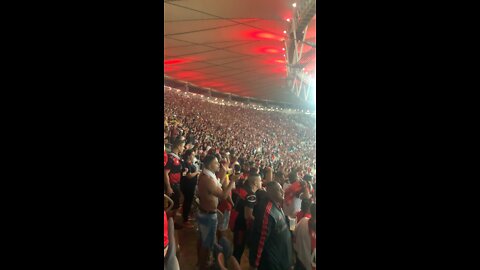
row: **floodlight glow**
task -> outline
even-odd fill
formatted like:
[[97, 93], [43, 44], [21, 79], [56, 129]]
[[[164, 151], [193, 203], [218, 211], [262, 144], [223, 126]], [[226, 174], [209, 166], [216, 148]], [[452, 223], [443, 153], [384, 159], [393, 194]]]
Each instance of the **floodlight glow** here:
[[295, 8], [296, 7], [296, 3], [294, 3], [291, 5]]

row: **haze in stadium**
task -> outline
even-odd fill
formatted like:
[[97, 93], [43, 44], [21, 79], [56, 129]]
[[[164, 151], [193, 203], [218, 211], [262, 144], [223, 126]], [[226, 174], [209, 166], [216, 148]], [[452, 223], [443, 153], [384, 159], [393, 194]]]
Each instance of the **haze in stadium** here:
[[316, 147], [316, 0], [311, 0], [164, 0], [164, 179], [164, 269], [316, 269], [316, 184], [317, 178]]

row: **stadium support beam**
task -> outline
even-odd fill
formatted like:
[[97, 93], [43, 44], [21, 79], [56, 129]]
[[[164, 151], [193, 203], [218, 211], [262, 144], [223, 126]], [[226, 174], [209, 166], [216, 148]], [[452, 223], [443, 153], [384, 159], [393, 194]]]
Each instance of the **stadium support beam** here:
[[286, 51], [288, 87], [293, 94], [309, 103], [311, 94], [313, 88], [312, 81], [303, 71], [303, 64], [301, 64], [306, 35], [308, 29], [308, 25], [316, 13], [316, 0], [303, 0], [294, 11], [294, 15], [291, 21], [288, 33], [289, 39], [285, 41]]

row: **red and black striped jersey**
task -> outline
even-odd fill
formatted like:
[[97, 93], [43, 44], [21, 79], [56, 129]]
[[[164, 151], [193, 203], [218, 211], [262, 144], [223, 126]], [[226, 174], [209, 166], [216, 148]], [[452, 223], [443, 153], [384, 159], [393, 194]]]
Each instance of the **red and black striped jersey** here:
[[168, 154], [168, 161], [165, 168], [166, 169], [170, 170], [169, 173], [169, 178], [170, 184], [176, 184], [180, 182], [181, 177], [181, 173], [183, 169], [183, 164], [181, 159], [176, 154], [172, 153]]
[[249, 257], [250, 265], [257, 267], [260, 270], [266, 269], [271, 270], [289, 270], [293, 264], [291, 232], [290, 232], [285, 215], [281, 208], [273, 202], [267, 199], [261, 202], [260, 203], [258, 212], [256, 212], [255, 219], [253, 226], [252, 239], [250, 246], [250, 252]]

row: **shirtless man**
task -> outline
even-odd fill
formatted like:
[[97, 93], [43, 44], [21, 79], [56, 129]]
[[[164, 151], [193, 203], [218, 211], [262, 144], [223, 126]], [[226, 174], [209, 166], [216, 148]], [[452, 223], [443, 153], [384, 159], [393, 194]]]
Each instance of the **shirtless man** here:
[[[204, 168], [200, 176], [198, 183], [199, 210], [197, 219], [200, 236], [200, 247], [198, 253], [199, 270], [207, 269], [215, 241], [215, 237], [218, 223], [217, 210], [219, 199], [225, 199], [230, 195], [231, 190], [235, 188], [235, 181], [231, 181], [225, 189], [222, 189], [222, 183], [224, 180], [227, 170], [223, 165], [221, 166], [217, 158], [212, 155], [208, 155], [204, 161]], [[216, 178], [215, 172], [220, 172], [220, 179]]]

